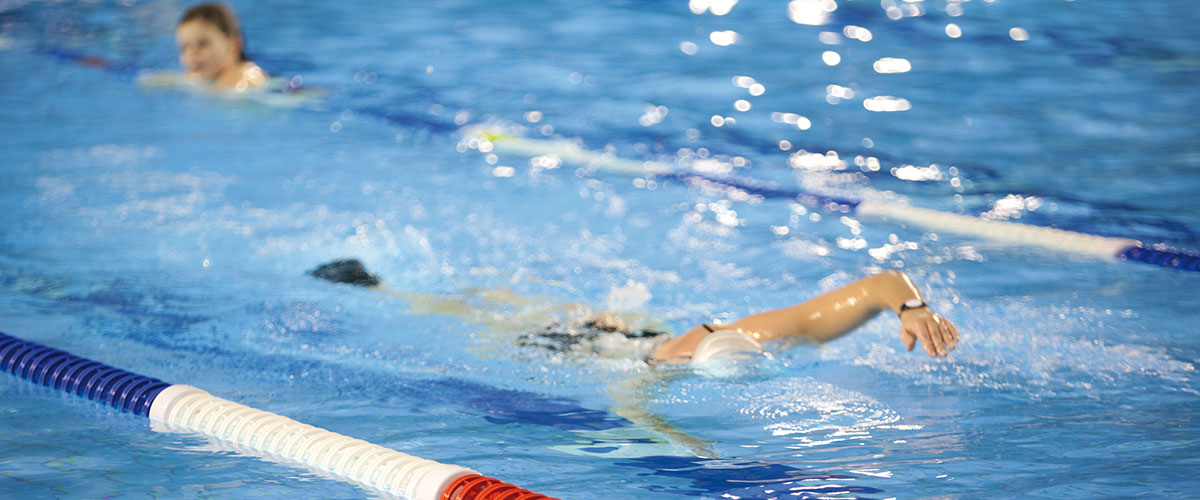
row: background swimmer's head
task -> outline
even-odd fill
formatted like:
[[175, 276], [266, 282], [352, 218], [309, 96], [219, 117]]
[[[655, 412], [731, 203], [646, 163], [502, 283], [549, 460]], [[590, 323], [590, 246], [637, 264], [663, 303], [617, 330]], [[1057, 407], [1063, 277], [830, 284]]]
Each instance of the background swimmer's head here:
[[189, 9], [177, 24], [176, 35], [180, 61], [188, 75], [207, 80], [215, 80], [223, 71], [247, 60], [244, 49], [244, 42], [236, 17], [231, 9], [221, 4], [202, 4]]

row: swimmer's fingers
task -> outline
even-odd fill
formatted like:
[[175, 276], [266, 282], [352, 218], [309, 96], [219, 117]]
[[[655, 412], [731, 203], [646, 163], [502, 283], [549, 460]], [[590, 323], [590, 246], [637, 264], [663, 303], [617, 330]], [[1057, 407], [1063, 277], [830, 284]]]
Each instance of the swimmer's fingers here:
[[901, 339], [904, 343], [907, 350], [910, 351], [915, 347], [915, 344], [918, 340], [929, 356], [934, 357], [938, 356], [930, 331], [930, 328], [926, 321], [913, 321], [904, 323], [901, 334]]
[[957, 330], [953, 323], [944, 317], [935, 313], [930, 313], [925, 320], [930, 329], [931, 335], [935, 349], [939, 356], [947, 356], [951, 350], [955, 350], [959, 336]]
[[901, 337], [905, 344], [907, 349], [911, 351], [914, 346], [914, 341], [919, 341], [929, 356], [934, 357], [939, 356], [931, 332], [937, 330], [930, 327], [934, 326], [930, 320], [931, 311], [923, 307], [918, 309], [909, 309], [901, 313], [902, 332]]
[[918, 340], [930, 357], [940, 357], [947, 356], [956, 346], [959, 338], [957, 330], [950, 321], [926, 308], [903, 312], [902, 319], [901, 339], [907, 349], [911, 351]]
[[906, 327], [902, 327], [900, 338], [905, 347], [906, 351], [910, 351], [914, 348], [917, 338], [915, 334]]
[[959, 335], [956, 328], [951, 321], [942, 316], [938, 315], [938, 319], [940, 320], [940, 324], [943, 340], [946, 346], [951, 350], [955, 349], [959, 339]]
[[940, 334], [938, 333], [938, 326], [935, 320], [932, 316], [922, 317], [918, 324], [919, 333], [918, 337], [930, 357], [938, 357], [946, 354], [944, 345], [941, 344]]

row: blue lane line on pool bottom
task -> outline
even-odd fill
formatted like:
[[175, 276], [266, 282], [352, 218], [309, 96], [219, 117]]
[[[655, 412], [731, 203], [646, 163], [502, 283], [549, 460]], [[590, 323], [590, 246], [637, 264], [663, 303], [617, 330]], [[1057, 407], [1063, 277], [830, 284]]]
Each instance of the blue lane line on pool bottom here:
[[160, 392], [171, 385], [158, 379], [143, 376], [42, 345], [15, 338], [0, 332], [0, 365], [4, 370], [38, 384], [69, 392], [142, 416], [148, 416], [151, 405]]

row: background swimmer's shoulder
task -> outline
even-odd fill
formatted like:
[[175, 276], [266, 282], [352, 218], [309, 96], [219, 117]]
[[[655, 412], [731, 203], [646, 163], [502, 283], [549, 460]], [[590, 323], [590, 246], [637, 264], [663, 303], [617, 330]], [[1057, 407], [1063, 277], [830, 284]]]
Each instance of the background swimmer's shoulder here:
[[235, 89], [222, 89], [208, 84], [196, 82], [179, 72], [171, 71], [143, 71], [137, 78], [138, 84], [145, 88], [194, 93], [204, 93], [226, 98], [243, 99], [261, 103], [272, 107], [285, 108], [310, 107], [321, 104], [329, 93], [329, 89], [299, 86], [296, 78], [278, 77], [271, 77], [260, 87], [239, 91]]
[[204, 87], [202, 85], [192, 82], [181, 73], [170, 71], [144, 71], [138, 74], [137, 80], [138, 84], [146, 88], [164, 89], [173, 90], [193, 90]]

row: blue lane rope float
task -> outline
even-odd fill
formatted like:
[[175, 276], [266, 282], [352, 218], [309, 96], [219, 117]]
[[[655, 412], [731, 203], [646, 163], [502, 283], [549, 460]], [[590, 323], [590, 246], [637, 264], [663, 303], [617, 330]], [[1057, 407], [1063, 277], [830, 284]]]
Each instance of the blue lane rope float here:
[[69, 392], [150, 419], [154, 428], [175, 432], [198, 432], [259, 453], [306, 465], [356, 483], [415, 500], [554, 500], [547, 496], [532, 492], [461, 466], [444, 464], [410, 455], [220, 398], [198, 388], [166, 382], [130, 372], [0, 332], [0, 368], [34, 383]]
[[676, 179], [688, 185], [703, 185], [727, 188], [764, 198], [793, 200], [811, 207], [817, 207], [830, 211], [908, 223], [932, 230], [949, 232], [1020, 245], [1036, 246], [1066, 253], [1150, 264], [1185, 271], [1200, 272], [1200, 254], [1158, 246], [1147, 247], [1135, 239], [1100, 236], [1049, 227], [993, 220], [880, 201], [857, 201], [781, 187], [772, 183], [732, 176], [717, 176], [677, 169], [663, 162], [629, 160], [610, 154], [591, 151], [567, 140], [549, 140], [525, 138], [494, 128], [476, 126], [463, 129], [466, 147], [484, 152], [496, 151], [532, 157], [552, 156], [564, 162], [627, 175]]
[[1118, 255], [1119, 259], [1145, 263], [1170, 268], [1200, 272], [1200, 254], [1165, 248], [1145, 248], [1138, 246], [1134, 246], [1125, 249]]
[[25, 341], [0, 333], [0, 367], [9, 372], [38, 384], [73, 393], [142, 416], [148, 416], [151, 405], [160, 392], [171, 385], [160, 380], [136, 374], [31, 342]]

